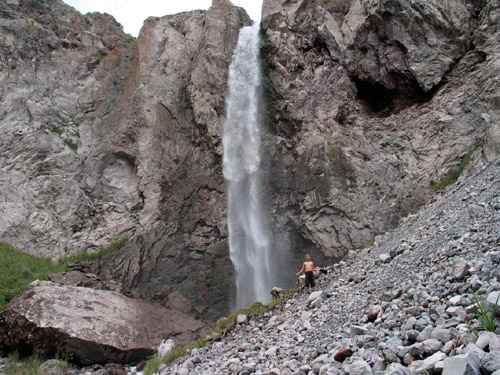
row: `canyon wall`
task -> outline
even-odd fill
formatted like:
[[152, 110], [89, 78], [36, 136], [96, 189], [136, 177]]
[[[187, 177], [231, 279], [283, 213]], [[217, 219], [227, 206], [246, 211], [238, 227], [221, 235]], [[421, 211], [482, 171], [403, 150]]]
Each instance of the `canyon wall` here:
[[117, 21], [108, 15], [94, 14], [82, 15], [60, 1], [25, 0], [1, 2], [0, 143], [0, 238], [27, 252], [56, 259], [71, 254], [99, 248], [124, 237], [131, 238], [129, 248], [106, 260], [107, 274], [121, 279], [131, 293], [184, 309], [197, 311], [210, 316], [227, 310], [229, 297], [233, 292], [232, 267], [228, 253], [225, 192], [221, 161], [222, 150], [221, 137], [228, 69], [241, 26], [251, 23], [246, 12], [225, 0], [215, 0], [209, 11], [193, 11], [160, 18], [148, 17], [137, 41], [123, 32]]
[[[126, 248], [103, 258], [102, 273], [121, 280], [130, 294], [212, 318], [226, 312], [234, 295], [233, 270], [228, 251], [225, 184], [222, 174], [222, 135], [228, 69], [241, 26], [251, 24], [246, 12], [225, 0], [214, 0], [209, 11], [194, 11], [146, 20], [137, 40], [128, 36], [111, 16], [99, 14], [82, 15], [59, 0], [8, 0], [0, 4], [0, 238], [24, 251], [56, 259], [89, 249], [94, 250], [127, 236], [131, 240]], [[396, 227], [400, 219], [431, 200], [436, 192], [432, 187], [470, 156], [471, 162], [461, 178], [492, 160], [500, 152], [500, 62], [500, 7], [497, 1], [447, 0], [263, 0], [262, 55], [265, 103], [264, 170], [268, 177], [264, 195], [273, 220], [274, 246], [281, 272], [289, 272], [291, 283], [306, 250], [320, 266], [365, 246], [378, 235]]]
[[344, 257], [348, 251], [365, 247], [378, 235], [394, 228], [399, 220], [431, 200], [440, 181], [471, 157], [470, 171], [490, 162], [498, 154], [500, 142], [499, 109], [499, 4], [495, 1], [483, 1], [303, 0], [263, 0], [263, 52], [267, 100], [269, 193], [279, 246], [293, 249], [295, 255], [304, 248], [334, 257]]

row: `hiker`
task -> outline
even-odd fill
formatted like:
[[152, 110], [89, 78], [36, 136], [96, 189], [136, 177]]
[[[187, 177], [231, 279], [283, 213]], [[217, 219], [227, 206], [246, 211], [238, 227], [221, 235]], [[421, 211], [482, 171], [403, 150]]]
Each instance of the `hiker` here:
[[295, 275], [298, 276], [303, 272], [305, 271], [305, 284], [308, 289], [308, 291], [311, 291], [315, 286], [314, 274], [312, 273], [315, 271], [320, 271], [320, 269], [315, 269], [314, 264], [311, 260], [310, 254], [306, 254], [305, 258], [305, 262], [303, 264], [302, 269]]

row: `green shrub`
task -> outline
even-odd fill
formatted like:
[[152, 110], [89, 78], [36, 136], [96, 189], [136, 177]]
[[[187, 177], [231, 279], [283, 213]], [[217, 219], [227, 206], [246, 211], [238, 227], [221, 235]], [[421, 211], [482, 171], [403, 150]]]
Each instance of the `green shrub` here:
[[74, 143], [70, 140], [69, 139], [65, 139], [64, 142], [69, 148], [76, 152], [78, 148], [78, 145]]
[[125, 42], [126, 42], [130, 44], [133, 44], [135, 42], [135, 38], [133, 37], [126, 37], [124, 38]]
[[62, 129], [56, 127], [52, 127], [54, 128], [51, 128], [51, 132], [56, 133], [54, 134], [62, 135], [63, 131]]
[[469, 165], [473, 151], [474, 150], [470, 150], [464, 157], [458, 167], [452, 170], [438, 183], [431, 183], [431, 188], [434, 190], [439, 190], [443, 189], [448, 186], [457, 181], [460, 176], [465, 168]]

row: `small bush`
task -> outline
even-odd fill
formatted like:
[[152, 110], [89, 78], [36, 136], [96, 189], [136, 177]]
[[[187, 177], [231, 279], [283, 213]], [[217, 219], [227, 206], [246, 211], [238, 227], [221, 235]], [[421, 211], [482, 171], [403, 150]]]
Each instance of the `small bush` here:
[[465, 168], [469, 165], [473, 151], [473, 149], [467, 153], [458, 167], [452, 170], [438, 183], [432, 183], [430, 187], [434, 190], [441, 190], [457, 181], [460, 176]]
[[62, 135], [63, 131], [62, 129], [56, 127], [52, 127], [54, 128], [51, 128], [51, 132], [56, 133], [54, 134]]
[[133, 44], [135, 42], [135, 38], [133, 37], [127, 37], [123, 39], [126, 40], [124, 41], [130, 44]]
[[65, 139], [64, 142], [69, 148], [76, 152], [78, 148], [78, 145], [74, 143], [70, 140], [69, 139]]

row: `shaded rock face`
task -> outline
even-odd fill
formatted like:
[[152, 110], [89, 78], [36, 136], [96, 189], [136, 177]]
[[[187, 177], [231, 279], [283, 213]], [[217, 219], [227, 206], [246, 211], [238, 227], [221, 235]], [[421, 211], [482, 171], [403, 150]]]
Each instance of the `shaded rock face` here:
[[227, 242], [225, 191], [221, 162], [221, 129], [228, 68], [241, 25], [251, 22], [245, 12], [225, 0], [216, 1], [208, 11], [195, 11], [146, 20], [138, 41], [123, 33], [116, 21], [109, 16], [97, 14], [83, 16], [60, 1], [48, 0], [46, 4], [30, 0], [0, 4], [1, 61], [0, 82], [0, 237], [24, 251], [55, 258], [89, 249], [97, 249], [126, 236], [132, 239], [128, 250], [107, 259], [108, 274], [121, 280], [126, 289], [146, 298], [158, 300], [167, 305], [176, 305], [188, 299], [198, 311], [210, 316], [226, 311], [232, 291], [232, 271]]
[[172, 337], [177, 345], [184, 345], [195, 339], [204, 332], [205, 325], [179, 312], [143, 301], [129, 298], [115, 292], [79, 287], [57, 285], [50, 282], [43, 282], [10, 303], [0, 314], [0, 345], [4, 350], [15, 349], [25, 354], [37, 352], [52, 356], [57, 354], [67, 356], [76, 362], [83, 365], [98, 363], [127, 363], [141, 361], [154, 354], [159, 343], [167, 337]]
[[268, 119], [267, 149], [270, 154], [267, 167], [270, 178], [268, 194], [276, 224], [278, 247], [305, 248], [333, 257], [343, 257], [349, 249], [363, 248], [377, 235], [396, 226], [400, 218], [414, 211], [433, 196], [431, 184], [438, 182], [461, 162], [468, 153], [472, 153], [472, 169], [492, 161], [499, 149], [499, 30], [500, 5], [494, 1], [402, 1], [384, 0], [360, 1], [264, 0], [262, 28], [265, 39], [262, 50], [266, 66], [265, 73]]

